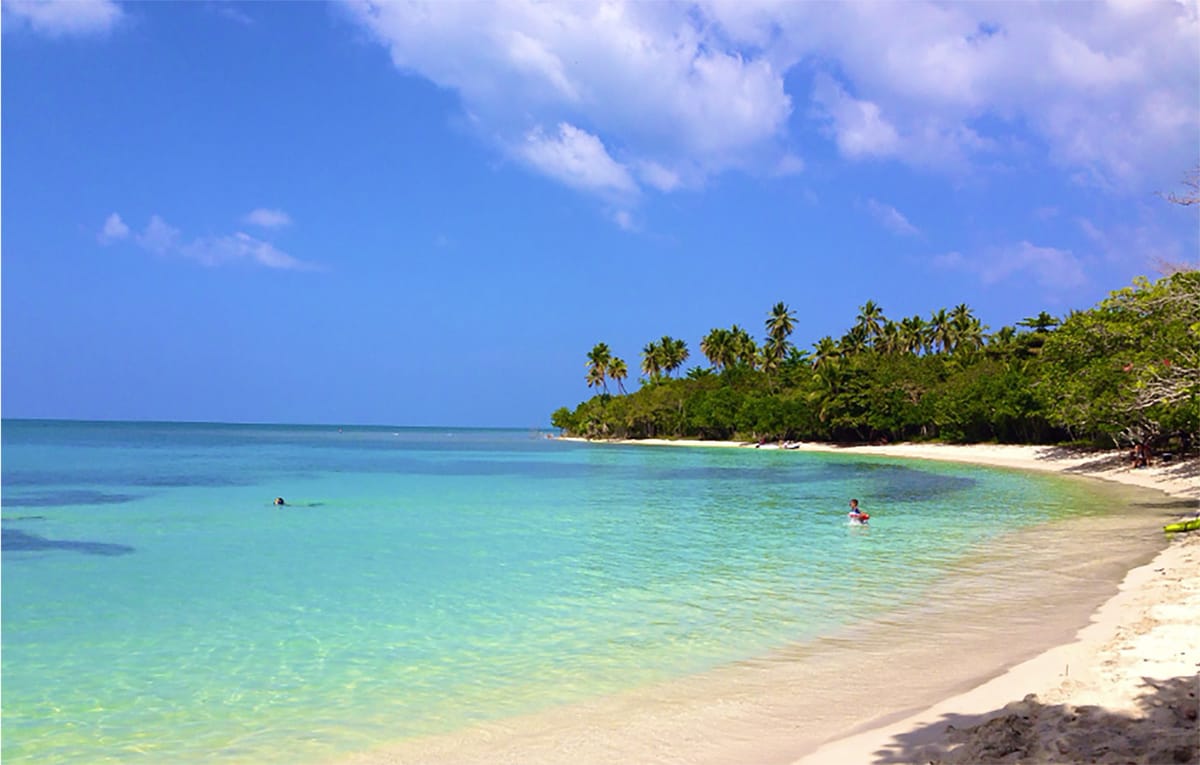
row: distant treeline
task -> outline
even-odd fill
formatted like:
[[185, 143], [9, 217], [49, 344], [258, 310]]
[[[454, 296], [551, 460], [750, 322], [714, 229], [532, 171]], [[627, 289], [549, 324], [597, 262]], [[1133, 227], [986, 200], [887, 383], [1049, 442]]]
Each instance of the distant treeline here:
[[601, 342], [588, 354], [586, 382], [601, 391], [572, 410], [563, 406], [552, 414], [552, 424], [570, 435], [597, 438], [685, 437], [726, 440], [808, 440], [858, 442], [934, 439], [955, 442], [1055, 443], [1069, 441], [1158, 444], [1171, 437], [1189, 449], [1200, 429], [1200, 273], [1189, 269], [1152, 282], [1141, 277], [1092, 308], [1059, 319], [1045, 312], [989, 334], [966, 305], [936, 311], [927, 319], [915, 316], [892, 321], [874, 301], [862, 306], [856, 322], [841, 338], [823, 337], [805, 352], [791, 342], [796, 316], [784, 303], [775, 304], [764, 324], [765, 338], [761, 344], [739, 326], [712, 329], [698, 344], [707, 365], [682, 369], [691, 354], [685, 342], [665, 335], [642, 349], [640, 389], [625, 393], [628, 365]]

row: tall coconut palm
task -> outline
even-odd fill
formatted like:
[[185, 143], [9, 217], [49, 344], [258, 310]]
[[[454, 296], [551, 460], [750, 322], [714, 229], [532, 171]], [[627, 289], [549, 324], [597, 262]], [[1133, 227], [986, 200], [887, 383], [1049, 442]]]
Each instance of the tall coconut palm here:
[[700, 347], [701, 352], [709, 359], [711, 365], [717, 369], [727, 368], [731, 353], [731, 334], [729, 330], [718, 328], [714, 328], [701, 340]]
[[772, 307], [769, 317], [765, 322], [767, 338], [763, 345], [764, 367], [771, 371], [777, 368], [779, 364], [786, 355], [791, 344], [788, 338], [795, 326], [794, 314], [782, 301]]
[[623, 380], [627, 378], [628, 374], [628, 370], [626, 362], [622, 359], [614, 356], [608, 366], [607, 373], [616, 383], [620, 392], [624, 394]]
[[879, 336], [884, 319], [882, 308], [872, 300], [868, 300], [861, 308], [857, 319], [856, 327], [862, 328], [863, 336], [872, 341]]
[[689, 353], [685, 341], [664, 336], [659, 340], [659, 347], [661, 351], [662, 369], [669, 375], [678, 370], [689, 357]]
[[651, 382], [655, 381], [662, 375], [662, 352], [660, 346], [656, 343], [652, 341], [645, 345], [642, 351], [642, 360], [641, 369], [648, 377]]
[[585, 366], [590, 367], [586, 379], [588, 386], [592, 387], [597, 385], [602, 386], [607, 394], [606, 375], [612, 360], [612, 353], [606, 343], [597, 343], [587, 355], [588, 360]]
[[877, 332], [877, 336], [874, 345], [875, 349], [881, 353], [889, 355], [898, 353], [903, 350], [900, 327], [896, 322], [886, 319]]
[[979, 319], [974, 316], [972, 310], [965, 304], [959, 304], [950, 312], [950, 321], [953, 331], [954, 351], [961, 348], [976, 349], [982, 347], [984, 340], [984, 328]]
[[814, 352], [812, 355], [812, 364], [814, 368], [819, 368], [836, 360], [840, 355], [838, 346], [831, 336], [825, 336], [814, 344]]
[[598, 366], [589, 369], [585, 377], [585, 380], [589, 388], [602, 386], [605, 382], [603, 373]]
[[929, 322], [929, 346], [941, 352], [949, 351], [954, 346], [954, 335], [953, 328], [946, 310], [942, 308], [931, 314]]
[[769, 318], [764, 322], [768, 337], [775, 339], [786, 339], [793, 331], [795, 327], [795, 314], [782, 301], [772, 307]]
[[792, 345], [784, 338], [768, 337], [762, 346], [759, 358], [761, 368], [768, 373], [774, 373], [778, 370]]
[[860, 326], [856, 325], [849, 330], [838, 342], [840, 354], [844, 356], [849, 356], [856, 355], [865, 351], [869, 347], [868, 338], [864, 329]]
[[750, 334], [743, 328], [735, 324], [730, 328], [731, 338], [731, 345], [737, 362], [754, 369], [757, 365], [758, 357], [758, 347]]
[[916, 315], [901, 320], [900, 325], [901, 345], [906, 352], [917, 354], [926, 348], [927, 325], [920, 316]]

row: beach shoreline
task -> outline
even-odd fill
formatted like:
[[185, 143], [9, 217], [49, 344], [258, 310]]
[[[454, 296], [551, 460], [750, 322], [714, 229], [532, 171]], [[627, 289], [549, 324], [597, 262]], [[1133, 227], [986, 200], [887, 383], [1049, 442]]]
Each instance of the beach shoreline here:
[[[1177, 535], [1150, 563], [1129, 570], [1115, 595], [1101, 605], [1070, 641], [1057, 645], [977, 686], [901, 719], [868, 723], [866, 729], [834, 738], [795, 761], [799, 765], [820, 765], [824, 763], [991, 762], [1200, 762], [1200, 724], [1196, 720], [1200, 673], [1200, 601], [1200, 534]], [[787, 450], [907, 459], [926, 459], [1080, 476], [1161, 491], [1174, 501], [1164, 502], [1163, 522], [1200, 515], [1200, 459], [1159, 461], [1145, 468], [1133, 468], [1124, 452], [1075, 450], [1041, 446], [904, 444], [842, 447], [824, 444], [788, 444]], [[658, 440], [606, 442], [650, 446], [780, 449], [780, 444]]]
[[890, 458], [935, 460], [1039, 472], [1058, 473], [1092, 478], [1161, 491], [1176, 498], [1196, 501], [1195, 510], [1200, 511], [1200, 459], [1162, 461], [1158, 459], [1145, 468], [1133, 468], [1124, 450], [1077, 449], [1055, 446], [988, 444], [903, 443], [874, 445], [840, 445], [816, 442], [772, 443], [761, 444], [733, 441], [714, 441], [690, 439], [628, 439], [595, 440], [559, 436], [558, 440], [599, 445], [633, 445], [653, 447], [734, 448], [844, 454]]

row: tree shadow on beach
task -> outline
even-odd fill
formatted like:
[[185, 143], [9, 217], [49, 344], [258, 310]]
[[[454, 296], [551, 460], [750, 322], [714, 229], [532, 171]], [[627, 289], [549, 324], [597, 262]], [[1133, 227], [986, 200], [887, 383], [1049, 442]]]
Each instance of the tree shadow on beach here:
[[1044, 705], [1033, 695], [981, 715], [944, 715], [940, 721], [894, 737], [885, 748], [875, 751], [872, 764], [920, 763], [924, 765], [964, 765], [974, 763], [1130, 763], [1153, 765], [1160, 763], [1200, 764], [1200, 737], [1197, 720], [1197, 693], [1200, 688], [1200, 676], [1192, 675], [1163, 680], [1143, 678], [1146, 691], [1138, 700], [1138, 713], [1127, 713], [1096, 706]]
[[[1067, 473], [1080, 473], [1094, 471], [1116, 470], [1125, 467], [1133, 469], [1129, 452], [1123, 449], [1112, 449], [1100, 450], [1089, 448], [1066, 446], [1047, 446], [1037, 448], [1037, 458], [1045, 460], [1074, 459], [1086, 459], [1079, 464], [1065, 469]], [[1162, 454], [1151, 456], [1150, 466], [1168, 478], [1183, 480], [1200, 476], [1200, 457]]]

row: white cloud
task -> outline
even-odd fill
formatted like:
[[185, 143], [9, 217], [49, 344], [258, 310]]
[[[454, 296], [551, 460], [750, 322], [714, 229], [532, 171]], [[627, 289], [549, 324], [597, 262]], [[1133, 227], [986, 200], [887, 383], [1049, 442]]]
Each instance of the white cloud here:
[[[783, 153], [763, 150], [782, 136], [792, 106], [781, 75], [766, 58], [732, 48], [704, 23], [702, 8], [662, 3], [544, 3], [527, 0], [499, 0], [487, 3], [420, 2], [398, 3], [348, 0], [343, 7], [390, 51], [395, 67], [458, 92], [478, 128], [514, 155], [529, 158], [528, 136], [553, 125], [586, 126], [586, 132], [604, 146], [620, 146], [622, 164], [637, 171], [629, 180], [633, 189], [639, 181], [662, 192], [699, 184], [710, 174], [732, 167], [769, 167], [775, 163], [759, 156]], [[565, 182], [555, 161], [533, 166]], [[612, 182], [590, 186], [608, 190]]]
[[[712, 175], [734, 169], [766, 176], [803, 167], [788, 151], [821, 127], [843, 156], [856, 160], [886, 160], [962, 175], [983, 166], [1037, 166], [1048, 160], [1084, 182], [1116, 191], [1191, 164], [1200, 123], [1200, 8], [1194, 1], [1120, 4], [1032, 2], [999, 4], [926, 2], [842, 4], [738, 0], [667, 3], [507, 0], [484, 3], [342, 1], [347, 13], [388, 50], [397, 69], [456, 92], [472, 125], [507, 154], [529, 160], [531, 133], [537, 145], [568, 142], [540, 134], [555, 125], [580, 126], [637, 187], [665, 192], [700, 186]], [[625, 180], [568, 180], [562, 162], [544, 158], [530, 166], [565, 183], [607, 194]]]
[[112, 213], [106, 220], [98, 236], [100, 242], [106, 244], [126, 238], [130, 234], [130, 230], [117, 213]]
[[636, 186], [627, 169], [610, 156], [602, 143], [596, 136], [567, 123], [560, 123], [558, 136], [546, 136], [539, 127], [528, 133], [519, 154], [532, 165], [544, 173], [568, 185], [585, 190], [626, 193], [634, 191]]
[[199, 239], [179, 248], [178, 252], [185, 257], [195, 260], [206, 266], [216, 266], [231, 262], [250, 261], [269, 268], [282, 269], [295, 269], [307, 267], [304, 263], [277, 249], [271, 244], [241, 232], [232, 235]]
[[632, 214], [627, 210], [617, 210], [613, 215], [614, 222], [624, 231], [635, 231], [636, 227], [633, 220]]
[[179, 230], [172, 227], [160, 217], [154, 214], [142, 233], [136, 237], [137, 243], [154, 254], [165, 255], [177, 249], [180, 234]]
[[[205, 266], [214, 267], [229, 263], [248, 262], [274, 269], [312, 269], [314, 265], [297, 259], [280, 250], [270, 243], [242, 232], [237, 232], [230, 235], [197, 238], [190, 241], [184, 241], [179, 230], [166, 223], [159, 215], [153, 215], [142, 233], [133, 236], [133, 240], [142, 248], [156, 255], [166, 257], [179, 257], [195, 261]], [[101, 234], [101, 240], [109, 242], [127, 238], [130, 232], [128, 227], [115, 212], [107, 220]]]
[[52, 37], [65, 36], [83, 36], [108, 32], [123, 16], [120, 6], [111, 0], [4, 0], [2, 5], [3, 13], [10, 22], [16, 20], [18, 24], [27, 26], [35, 31]]
[[984, 285], [990, 285], [1019, 276], [1034, 281], [1042, 287], [1058, 289], [1079, 287], [1087, 283], [1083, 260], [1069, 250], [1034, 245], [1026, 240], [1016, 244], [987, 251], [976, 257], [969, 258], [956, 251], [933, 257], [932, 262], [935, 267], [975, 274]]
[[678, 188], [682, 182], [680, 174], [652, 161], [644, 161], [638, 166], [639, 176], [643, 183], [661, 191], [668, 192]]
[[[894, 4], [829, 4], [807, 3], [737, 7], [717, 1], [716, 21], [738, 31], [738, 40], [766, 40], [781, 71], [798, 66], [815, 68], [813, 102], [836, 107], [839, 145], [848, 156], [877, 156], [888, 149], [896, 159], [915, 165], [961, 169], [999, 153], [1007, 162], [1048, 159], [1090, 183], [1118, 188], [1155, 176], [1195, 155], [1195, 137], [1200, 127], [1200, 6], [1193, 2], [1136, 3], [1125, 7], [1098, 3], [944, 3], [914, 1]], [[896, 132], [895, 144], [869, 129], [877, 116]], [[853, 93], [853, 104], [821, 82], [821, 77], [835, 77], [842, 92]], [[850, 107], [867, 103], [856, 116]]]
[[900, 140], [896, 130], [881, 114], [879, 106], [874, 103], [857, 99], [847, 94], [843, 88], [831, 78], [825, 75], [819, 75], [815, 83], [813, 99], [824, 112], [831, 125], [831, 130], [840, 151], [847, 157], [887, 156], [897, 153], [900, 147]]
[[276, 228], [286, 226], [292, 223], [290, 216], [282, 210], [259, 208], [250, 212], [243, 218], [244, 222], [265, 228]]
[[915, 236], [920, 234], [919, 230], [909, 222], [907, 218], [895, 208], [872, 198], [867, 200], [866, 206], [871, 215], [886, 228], [896, 234], [907, 236]]
[[791, 153], [786, 153], [781, 157], [773, 170], [773, 175], [781, 177], [797, 175], [803, 172], [805, 168], [805, 161], [800, 157]]

